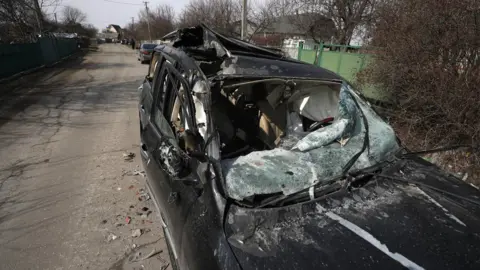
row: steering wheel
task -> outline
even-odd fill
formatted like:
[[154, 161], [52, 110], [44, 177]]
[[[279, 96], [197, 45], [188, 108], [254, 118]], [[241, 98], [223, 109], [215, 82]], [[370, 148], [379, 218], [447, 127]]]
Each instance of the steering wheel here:
[[318, 121], [312, 124], [307, 131], [307, 132], [311, 132], [316, 130], [322, 127], [324, 127], [331, 124], [334, 120], [334, 118], [332, 117], [328, 117], [320, 121]]

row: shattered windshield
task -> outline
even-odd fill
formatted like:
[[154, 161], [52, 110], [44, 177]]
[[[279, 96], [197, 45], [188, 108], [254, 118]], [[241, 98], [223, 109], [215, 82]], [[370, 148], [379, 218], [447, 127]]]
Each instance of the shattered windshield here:
[[[214, 100], [213, 118], [217, 123], [222, 144], [222, 166], [226, 183], [227, 196], [239, 201], [250, 200], [256, 196], [275, 194], [289, 195], [324, 181], [329, 181], [342, 175], [342, 171], [356, 153], [361, 153], [349, 169], [350, 171], [372, 166], [384, 160], [399, 148], [392, 128], [379, 117], [364, 100], [359, 97], [347, 83], [331, 85], [323, 83], [317, 83], [297, 81], [292, 87], [284, 84], [255, 84], [244, 86], [225, 88]], [[361, 151], [366, 138], [368, 138], [366, 150]], [[368, 137], [364, 136], [368, 129]]]

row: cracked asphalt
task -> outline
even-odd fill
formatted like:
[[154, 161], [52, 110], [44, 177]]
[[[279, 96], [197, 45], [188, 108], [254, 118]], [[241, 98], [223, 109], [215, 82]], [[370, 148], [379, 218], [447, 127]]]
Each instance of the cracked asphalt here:
[[[134, 172], [142, 169], [138, 151], [139, 137], [138, 130], [137, 89], [149, 66], [140, 64], [132, 50], [121, 44], [102, 44], [97, 50], [82, 54], [57, 66], [27, 76], [9, 84], [0, 85], [0, 269], [170, 269], [167, 250], [156, 211], [151, 201], [139, 200], [139, 194], [145, 186], [143, 175]], [[123, 154], [130, 152], [137, 154], [131, 162], [125, 161]], [[139, 228], [142, 232], [141, 237], [133, 237], [131, 232]], [[159, 253], [145, 260], [146, 254]]]

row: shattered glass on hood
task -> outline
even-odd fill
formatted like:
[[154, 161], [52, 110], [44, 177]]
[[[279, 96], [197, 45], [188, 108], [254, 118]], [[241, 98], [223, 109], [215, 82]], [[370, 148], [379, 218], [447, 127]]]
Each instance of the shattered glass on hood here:
[[[344, 83], [340, 91], [338, 110], [338, 116], [332, 124], [328, 126], [309, 133], [302, 132], [296, 133], [289, 122], [288, 134], [282, 139], [280, 146], [272, 150], [258, 151], [232, 159], [221, 161], [225, 175], [227, 192], [230, 197], [237, 200], [242, 200], [253, 195], [280, 193], [288, 195], [309, 187], [319, 182], [330, 180], [341, 175], [343, 168], [353, 156], [361, 150], [365, 136], [365, 128], [361, 117], [362, 110], [368, 120], [370, 145], [359, 157], [350, 170], [355, 170], [371, 166], [382, 161], [399, 147], [393, 129], [387, 124], [362, 100], [355, 93], [348, 85]], [[361, 107], [361, 112], [356, 106], [350, 93], [354, 96]]]

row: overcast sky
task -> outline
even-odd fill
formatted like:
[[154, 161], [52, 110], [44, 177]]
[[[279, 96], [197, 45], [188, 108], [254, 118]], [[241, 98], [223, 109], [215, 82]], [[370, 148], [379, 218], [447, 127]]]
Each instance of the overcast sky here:
[[[137, 20], [139, 11], [145, 8], [142, 0], [62, 0], [61, 6], [57, 7], [57, 16], [60, 21], [62, 6], [69, 5], [78, 8], [87, 14], [87, 23], [91, 23], [100, 30], [105, 28], [110, 24], [117, 24], [123, 27], [131, 21], [131, 17], [133, 17]], [[155, 9], [157, 5], [166, 3], [172, 6], [175, 10], [176, 14], [180, 12], [185, 4], [188, 3], [188, 0], [147, 0], [150, 9]], [[46, 11], [52, 16], [53, 10]], [[119, 4], [121, 3], [130, 3], [128, 4]]]

